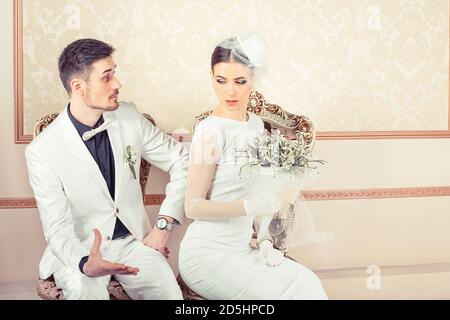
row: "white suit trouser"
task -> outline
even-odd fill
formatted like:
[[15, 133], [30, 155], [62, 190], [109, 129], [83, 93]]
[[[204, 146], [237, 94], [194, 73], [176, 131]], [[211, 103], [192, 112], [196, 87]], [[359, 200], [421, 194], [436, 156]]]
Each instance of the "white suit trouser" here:
[[[174, 300], [183, 299], [181, 291], [178, 285], [173, 272], [166, 259], [161, 253], [156, 250], [146, 246], [140, 241], [136, 240], [133, 236], [130, 235], [122, 239], [109, 240], [101, 251], [103, 259], [139, 268], [139, 275], [115, 275], [114, 278], [120, 282], [126, 292], [132, 299], [141, 300], [154, 300], [159, 299]], [[81, 273], [79, 269], [73, 270], [67, 267], [63, 267], [53, 274], [57, 286], [63, 290], [65, 299], [109, 299], [109, 295], [107, 289], [111, 276], [93, 277], [89, 277]]]

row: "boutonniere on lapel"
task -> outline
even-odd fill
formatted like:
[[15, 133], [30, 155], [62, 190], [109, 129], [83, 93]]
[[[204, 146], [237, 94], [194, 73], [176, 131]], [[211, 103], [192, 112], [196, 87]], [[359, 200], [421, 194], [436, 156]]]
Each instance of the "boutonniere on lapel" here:
[[136, 158], [136, 152], [133, 147], [134, 146], [128, 145], [126, 146], [125, 159], [125, 164], [129, 164], [128, 165], [133, 175], [133, 178], [136, 179], [135, 164], [137, 159]]

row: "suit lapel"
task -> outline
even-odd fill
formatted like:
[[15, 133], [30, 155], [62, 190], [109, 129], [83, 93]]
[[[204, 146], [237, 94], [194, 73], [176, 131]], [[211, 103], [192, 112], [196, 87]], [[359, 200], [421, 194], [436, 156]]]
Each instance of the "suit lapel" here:
[[105, 112], [103, 115], [104, 119], [111, 119], [112, 123], [108, 128], [107, 131], [110, 142], [113, 152], [114, 157], [115, 177], [115, 201], [118, 201], [121, 189], [123, 177], [124, 159], [123, 144], [120, 124], [114, 113], [115, 112]]
[[76, 163], [85, 168], [91, 178], [108, 197], [112, 202], [112, 199], [109, 193], [105, 179], [103, 177], [97, 164], [82, 140], [76, 129], [72, 123], [67, 113], [67, 107], [62, 114], [63, 126], [64, 130], [65, 140], [72, 156]]

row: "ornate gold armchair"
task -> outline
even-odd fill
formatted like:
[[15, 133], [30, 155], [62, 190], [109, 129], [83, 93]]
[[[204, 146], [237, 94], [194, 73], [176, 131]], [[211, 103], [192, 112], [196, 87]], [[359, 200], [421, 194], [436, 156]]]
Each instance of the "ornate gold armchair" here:
[[[303, 139], [310, 154], [313, 149], [315, 141], [315, 131], [312, 122], [307, 117], [290, 113], [286, 111], [281, 107], [275, 104], [270, 103], [266, 101], [261, 93], [254, 91], [250, 94], [247, 110], [256, 114], [263, 120], [265, 129], [271, 132], [272, 130], [277, 129], [284, 135], [291, 139]], [[186, 300], [202, 300], [203, 298], [188, 287], [179, 274], [177, 279]], [[193, 128], [193, 132], [198, 123], [208, 117], [212, 112], [212, 110], [201, 113], [195, 118], [195, 122]], [[272, 220], [270, 228], [277, 228], [283, 223], [282, 219], [276, 215]], [[273, 244], [278, 248], [284, 242], [283, 235], [280, 235]], [[255, 226], [252, 242], [250, 245], [255, 246], [256, 240], [256, 234], [257, 226]], [[294, 210], [293, 206], [290, 210]]]
[[[57, 287], [52, 275], [49, 279], [39, 279], [37, 285], [37, 293], [40, 298], [46, 300], [63, 300], [64, 296], [62, 290]], [[112, 279], [108, 286], [108, 291], [112, 300], [130, 300], [130, 297], [126, 293], [118, 281]], [[37, 136], [57, 118], [58, 113], [53, 113], [45, 116], [36, 122], [34, 129], [33, 137]], [[145, 190], [151, 166], [145, 159], [142, 159], [140, 169], [140, 183], [143, 195], [145, 194]], [[156, 125], [154, 120], [149, 114], [142, 114], [154, 125]]]

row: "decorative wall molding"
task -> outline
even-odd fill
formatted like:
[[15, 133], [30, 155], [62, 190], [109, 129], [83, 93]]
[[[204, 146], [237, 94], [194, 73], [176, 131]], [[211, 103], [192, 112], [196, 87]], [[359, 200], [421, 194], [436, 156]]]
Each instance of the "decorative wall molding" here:
[[25, 144], [31, 142], [33, 135], [24, 133], [24, 121], [23, 98], [23, 52], [22, 21], [22, 0], [15, 0], [14, 3], [14, 98], [15, 110], [14, 115], [15, 119], [14, 128], [14, 134], [15, 144]]
[[144, 205], [149, 206], [156, 206], [161, 205], [163, 200], [164, 200], [165, 196], [164, 194], [153, 194], [151, 195], [145, 195], [144, 198]]
[[317, 140], [352, 140], [375, 139], [408, 139], [415, 138], [413, 139], [432, 138], [450, 138], [450, 107], [448, 113], [449, 114], [448, 125], [449, 130], [410, 131], [379, 131], [343, 132], [317, 132]]
[[[435, 187], [419, 187], [397, 188], [363, 189], [333, 190], [312, 190], [303, 192], [306, 201], [340, 200], [380, 199], [387, 198], [405, 198], [428, 197], [435, 197], [450, 196], [450, 186], [437, 186]], [[15, 198], [0, 198], [0, 209], [13, 209], [36, 208], [36, 203], [34, 198], [30, 197], [19, 197]], [[165, 197], [165, 194], [151, 194], [144, 196], [144, 204], [147, 206], [157, 206], [161, 204]]]
[[19, 209], [32, 208], [36, 208], [36, 203], [35, 199], [31, 197], [27, 198], [24, 198], [18, 197], [16, 198], [0, 198], [0, 209]]
[[431, 187], [418, 187], [396, 188], [365, 189], [334, 190], [314, 190], [303, 192], [305, 199], [309, 201], [334, 200], [348, 200], [371, 199], [396, 198], [414, 197], [427, 197], [446, 196], [450, 196], [450, 186], [435, 186]]
[[[440, 131], [390, 131], [368, 132], [370, 131], [362, 132], [316, 132], [316, 140], [357, 140], [380, 139], [412, 139], [410, 138], [425, 139], [450, 138], [450, 130], [447, 131], [444, 130]], [[192, 138], [192, 134], [167, 133], [175, 139], [180, 142], [191, 142]], [[450, 117], [449, 119], [449, 129], [450, 127]], [[450, 109], [449, 112], [450, 115]]]
[[[13, 198], [0, 198], [0, 209], [17, 209], [36, 208], [36, 200], [32, 197], [15, 197]], [[147, 206], [160, 205], [165, 197], [165, 195], [161, 194], [153, 194], [149, 195], [144, 195], [144, 204]]]
[[[14, 82], [15, 112], [14, 136], [16, 144], [24, 144], [29, 143], [32, 139], [32, 135], [24, 133], [24, 103], [23, 90], [24, 83], [23, 74], [24, 70], [23, 51], [23, 0], [14, 0]], [[447, 122], [448, 126], [447, 130], [427, 130], [405, 131], [335, 131], [317, 132], [317, 140], [336, 140], [359, 139], [393, 139], [416, 138], [450, 138], [450, 87], [449, 85], [448, 108], [448, 120]], [[191, 141], [189, 136], [185, 141]]]

